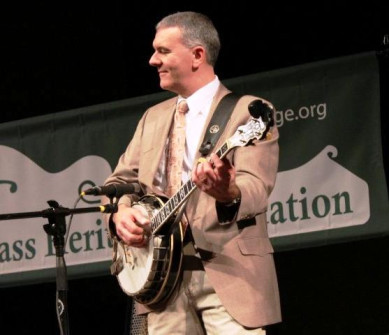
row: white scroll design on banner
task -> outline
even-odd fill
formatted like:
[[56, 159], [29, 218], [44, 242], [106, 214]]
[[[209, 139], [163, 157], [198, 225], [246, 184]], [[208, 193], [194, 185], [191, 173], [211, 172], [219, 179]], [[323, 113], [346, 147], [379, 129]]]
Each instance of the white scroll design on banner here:
[[[72, 208], [80, 193], [80, 188], [85, 185], [84, 189], [96, 185], [101, 185], [111, 172], [111, 167], [105, 159], [97, 156], [85, 156], [64, 170], [57, 173], [51, 173], [47, 172], [26, 156], [14, 149], [6, 146], [0, 146], [0, 214], [35, 212], [42, 211], [50, 207], [46, 201], [55, 200], [63, 207]], [[0, 270], [2, 274], [55, 267], [55, 250], [49, 237], [45, 232], [42, 226], [49, 221], [42, 217], [0, 221]], [[111, 255], [111, 249], [108, 243], [102, 216], [100, 212], [74, 215], [65, 254], [66, 262], [70, 265], [94, 262], [110, 259]], [[99, 198], [88, 197], [85, 201], [80, 202], [77, 207], [99, 206]], [[68, 215], [65, 222], [69, 221]]]
[[332, 229], [351, 226], [361, 225], [367, 222], [370, 216], [369, 188], [366, 182], [342, 166], [334, 160], [339, 153], [334, 146], [328, 145], [315, 157], [300, 167], [278, 173], [276, 185], [270, 198], [268, 214], [267, 213], [269, 234], [272, 237], [299, 234], [308, 232]]

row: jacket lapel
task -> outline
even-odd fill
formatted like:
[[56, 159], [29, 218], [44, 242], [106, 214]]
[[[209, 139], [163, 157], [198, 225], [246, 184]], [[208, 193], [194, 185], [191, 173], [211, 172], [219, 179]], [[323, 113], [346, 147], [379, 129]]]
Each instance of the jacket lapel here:
[[139, 170], [143, 172], [143, 179], [147, 185], [149, 185], [152, 189], [153, 181], [154, 177], [157, 172], [161, 158], [166, 147], [166, 143], [169, 133], [173, 119], [175, 109], [176, 99], [171, 99], [168, 103], [161, 108], [158, 113], [160, 117], [155, 120], [155, 124], [153, 128], [155, 130], [149, 140], [152, 141], [150, 145], [151, 150], [149, 151], [150, 157], [144, 161], [149, 165]]

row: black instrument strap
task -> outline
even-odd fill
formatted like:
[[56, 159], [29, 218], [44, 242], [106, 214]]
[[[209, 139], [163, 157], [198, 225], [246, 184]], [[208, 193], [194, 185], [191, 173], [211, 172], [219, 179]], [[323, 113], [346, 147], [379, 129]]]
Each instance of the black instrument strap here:
[[238, 101], [241, 97], [240, 95], [231, 92], [223, 97], [220, 101], [215, 111], [209, 124], [204, 137], [203, 142], [199, 150], [202, 156], [206, 156], [211, 152], [224, 129], [235, 106]]

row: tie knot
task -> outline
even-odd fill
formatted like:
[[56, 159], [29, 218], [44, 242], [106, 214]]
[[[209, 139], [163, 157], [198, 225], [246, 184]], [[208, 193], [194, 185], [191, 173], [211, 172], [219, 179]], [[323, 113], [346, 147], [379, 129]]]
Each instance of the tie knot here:
[[177, 111], [184, 114], [188, 112], [189, 108], [187, 103], [186, 100], [181, 100], [178, 105], [177, 107]]

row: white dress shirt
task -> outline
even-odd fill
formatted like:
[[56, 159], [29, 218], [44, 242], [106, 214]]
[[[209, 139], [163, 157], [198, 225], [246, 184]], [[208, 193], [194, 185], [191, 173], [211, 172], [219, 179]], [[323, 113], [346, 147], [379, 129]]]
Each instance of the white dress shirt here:
[[[205, 122], [209, 114], [212, 103], [220, 84], [220, 81], [216, 75], [214, 80], [201, 88], [186, 99], [189, 109], [185, 116], [186, 118], [186, 136], [185, 153], [183, 162], [182, 179], [183, 183], [184, 183], [191, 178], [191, 172], [194, 162], [196, 151], [200, 144], [199, 142], [203, 140], [200, 136], [201, 136], [203, 128], [207, 126]], [[154, 185], [162, 191], [166, 188], [166, 158], [169, 138], [166, 144], [166, 148], [161, 158], [158, 170], [154, 178]], [[179, 96], [177, 100], [177, 104], [185, 98]]]

